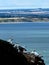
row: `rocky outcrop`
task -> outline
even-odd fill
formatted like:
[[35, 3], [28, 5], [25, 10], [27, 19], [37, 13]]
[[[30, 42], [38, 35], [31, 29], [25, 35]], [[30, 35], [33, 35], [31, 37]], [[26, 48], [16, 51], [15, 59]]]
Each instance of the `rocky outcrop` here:
[[0, 41], [0, 65], [28, 65], [27, 58], [26, 60], [25, 56], [20, 53], [18, 53], [17, 49], [13, 48], [13, 46], [8, 42], [1, 40]]
[[[45, 65], [43, 60], [38, 57], [35, 57], [35, 62], [32, 62], [28, 61], [29, 56], [27, 54], [25, 55], [24, 53], [18, 52], [18, 49], [13, 47], [12, 43], [11, 45], [10, 42], [4, 41], [5, 40], [0, 40], [0, 65], [41, 65]], [[38, 61], [41, 60], [40, 62]], [[41, 63], [42, 60], [42, 64]], [[28, 58], [27, 59], [27, 57], [28, 57]], [[29, 60], [30, 60], [30, 59], [29, 58]]]
[[45, 65], [44, 60], [39, 56], [33, 55], [35, 54], [29, 54], [31, 53], [27, 54], [29, 53], [24, 53], [24, 55], [27, 59], [27, 61], [28, 61], [30, 65]]

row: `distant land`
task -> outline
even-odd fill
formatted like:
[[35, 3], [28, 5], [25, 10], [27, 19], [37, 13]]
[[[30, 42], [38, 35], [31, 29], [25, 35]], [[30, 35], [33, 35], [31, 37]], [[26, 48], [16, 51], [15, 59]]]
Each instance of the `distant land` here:
[[38, 21], [41, 22], [39, 21], [45, 22], [45, 21], [49, 22], [49, 8], [37, 8], [35, 9], [11, 9], [5, 10], [7, 9], [3, 10], [0, 10], [0, 22], [33, 22], [36, 21], [34, 22]]

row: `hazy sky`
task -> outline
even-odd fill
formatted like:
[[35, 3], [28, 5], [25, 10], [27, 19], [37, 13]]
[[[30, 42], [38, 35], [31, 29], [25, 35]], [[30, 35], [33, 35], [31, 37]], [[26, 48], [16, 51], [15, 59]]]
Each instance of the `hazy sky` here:
[[21, 8], [49, 8], [49, 0], [0, 0], [0, 9], [3, 8], [8, 8], [6, 9], [11, 8], [18, 8], [16, 9]]

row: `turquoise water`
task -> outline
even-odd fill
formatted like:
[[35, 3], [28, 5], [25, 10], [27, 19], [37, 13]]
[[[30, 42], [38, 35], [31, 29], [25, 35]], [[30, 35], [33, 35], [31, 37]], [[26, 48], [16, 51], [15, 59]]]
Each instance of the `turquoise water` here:
[[2, 39], [6, 40], [10, 38], [11, 37], [14, 39], [13, 42], [16, 42], [20, 44], [21, 45], [25, 46], [28, 51], [31, 51], [35, 49], [35, 50], [41, 54], [42, 54], [46, 64], [47, 65], [49, 64], [49, 23], [47, 22], [40, 23], [36, 22], [38, 23], [32, 23], [34, 22], [30, 23], [32, 22], [28, 23], [22, 23], [8, 24], [0, 24], [0, 39]]

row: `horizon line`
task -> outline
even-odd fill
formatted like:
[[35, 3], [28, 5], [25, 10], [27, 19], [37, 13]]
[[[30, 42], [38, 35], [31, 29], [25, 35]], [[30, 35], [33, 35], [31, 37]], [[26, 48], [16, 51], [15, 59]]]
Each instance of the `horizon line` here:
[[49, 8], [40, 8], [36, 7], [38, 8], [0, 8], [0, 10], [1, 10], [8, 9], [6, 10], [11, 9], [49, 9]]

